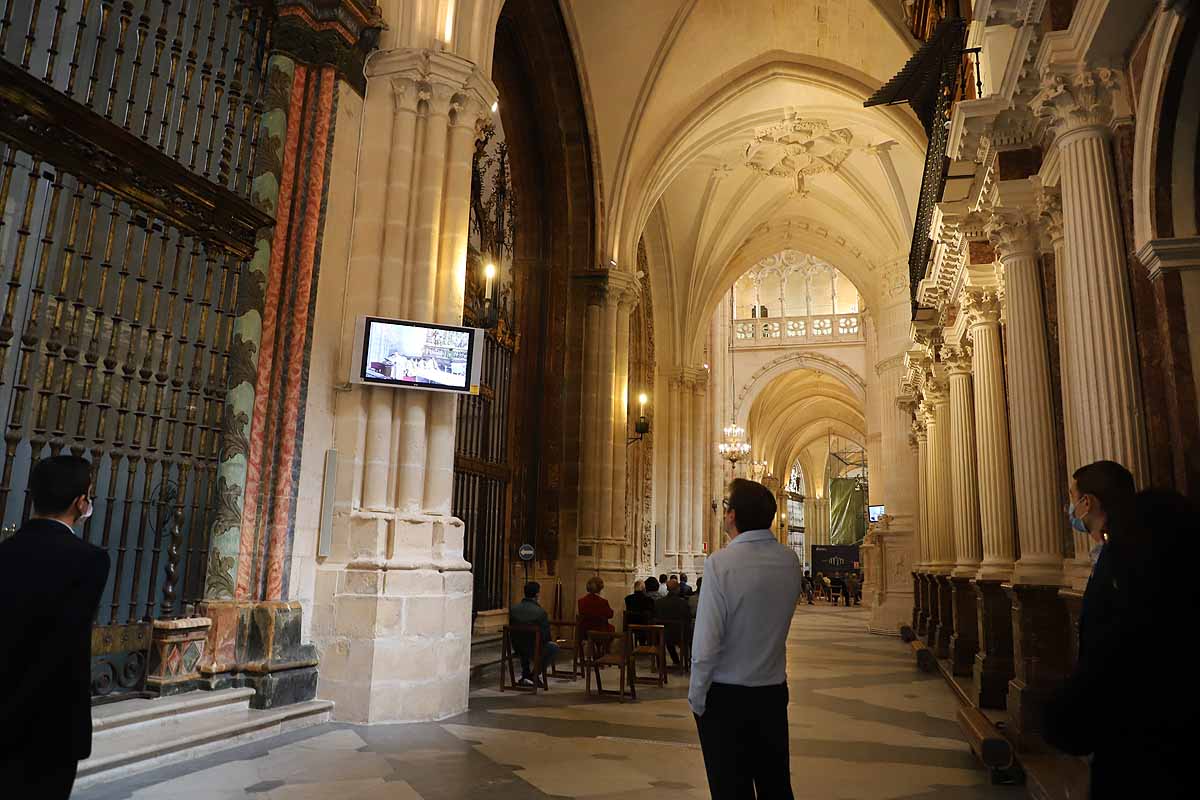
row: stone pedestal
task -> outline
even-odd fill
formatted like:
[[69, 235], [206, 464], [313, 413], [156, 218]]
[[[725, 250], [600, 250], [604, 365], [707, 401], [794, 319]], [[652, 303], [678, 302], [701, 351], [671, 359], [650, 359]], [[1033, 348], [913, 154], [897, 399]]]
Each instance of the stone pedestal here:
[[1012, 603], [1012, 630], [1015, 674], [1008, 687], [1008, 711], [1011, 728], [1016, 735], [1020, 747], [1025, 750], [1041, 750], [1047, 748], [1040, 736], [1042, 728], [1041, 711], [1052, 692], [1057, 689], [1068, 674], [1070, 661], [1067, 631], [1069, 623], [1066, 607], [1059, 595], [1060, 586], [1005, 585], [1005, 589]]
[[875, 581], [868, 626], [869, 632], [896, 636], [901, 625], [909, 622], [914, 606], [915, 598], [909, 583], [908, 576], [912, 559], [913, 535], [910, 531], [899, 531], [891, 529], [891, 520], [887, 519], [887, 526], [880, 524], [873, 534], [875, 545], [875, 568], [873, 576]]
[[1013, 635], [1011, 602], [1000, 581], [975, 580], [973, 584], [976, 592], [979, 633], [979, 650], [975, 657], [973, 701], [980, 708], [1002, 709], [1006, 707], [1009, 681], [1014, 677], [1013, 652]]
[[1061, 589], [1058, 594], [1065, 606], [1068, 617], [1068, 629], [1069, 663], [1072, 667], [1078, 662], [1080, 620], [1082, 608], [1083, 593], [1072, 589]]
[[936, 609], [932, 606], [931, 577], [928, 573], [921, 573], [916, 576], [919, 584], [920, 612], [917, 622], [916, 632], [918, 636], [926, 639], [927, 645], [929, 642], [928, 638], [929, 633], [936, 624], [935, 619]]
[[935, 577], [934, 590], [937, 596], [936, 603], [938, 610], [938, 624], [933, 643], [936, 657], [942, 659], [949, 658], [950, 652], [950, 644], [955, 630], [954, 607], [950, 575], [939, 575]]
[[959, 676], [969, 676], [973, 674], [976, 655], [979, 649], [979, 630], [976, 593], [969, 578], [953, 577], [951, 583], [954, 623], [954, 633], [951, 639], [949, 656], [952, 663], [953, 674]]
[[200, 610], [213, 621], [208, 633], [208, 652], [203, 654], [198, 666], [200, 684], [208, 690], [250, 686], [258, 692], [251, 701], [252, 708], [265, 709], [313, 699], [316, 695], [318, 658], [315, 645], [301, 642], [302, 608], [298, 601], [270, 601], [256, 602], [210, 601], [200, 604]]
[[212, 621], [204, 616], [185, 619], [169, 620], [154, 620], [153, 625], [148, 668], [146, 680], [147, 688], [162, 695], [170, 695], [198, 688], [200, 680], [199, 665], [205, 651], [208, 632]]

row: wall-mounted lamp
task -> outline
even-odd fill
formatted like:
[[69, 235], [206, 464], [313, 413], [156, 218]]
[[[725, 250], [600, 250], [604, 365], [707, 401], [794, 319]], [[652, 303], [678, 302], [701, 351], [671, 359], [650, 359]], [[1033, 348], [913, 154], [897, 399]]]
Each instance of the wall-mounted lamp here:
[[499, 311], [497, 294], [498, 288], [496, 280], [497, 270], [494, 263], [488, 262], [483, 266], [484, 284], [484, 318], [482, 322], [482, 328], [494, 328], [498, 323]]
[[494, 114], [497, 112], [498, 108], [498, 99], [492, 103], [490, 110]]
[[649, 397], [644, 393], [640, 393], [638, 397], [639, 407], [639, 415], [634, 428], [636, 436], [632, 437], [627, 440], [627, 445], [643, 439], [646, 434], [650, 432], [650, 424], [646, 412], [646, 407]]

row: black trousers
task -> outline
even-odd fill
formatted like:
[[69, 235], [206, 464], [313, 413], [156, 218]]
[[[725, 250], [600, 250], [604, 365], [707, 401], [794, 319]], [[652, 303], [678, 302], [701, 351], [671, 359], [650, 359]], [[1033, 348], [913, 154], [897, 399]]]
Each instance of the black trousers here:
[[787, 714], [788, 692], [786, 684], [759, 687], [713, 684], [708, 692], [704, 716], [696, 718], [712, 799], [720, 800], [794, 800], [790, 782], [789, 737]]
[[5, 797], [45, 800], [69, 800], [78, 768], [78, 761], [71, 757], [54, 757], [32, 750], [0, 754], [0, 789]]

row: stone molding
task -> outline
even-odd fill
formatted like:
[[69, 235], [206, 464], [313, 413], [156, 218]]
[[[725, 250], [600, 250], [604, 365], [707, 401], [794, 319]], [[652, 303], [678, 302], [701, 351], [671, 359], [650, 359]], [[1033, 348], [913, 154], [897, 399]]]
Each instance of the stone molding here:
[[1136, 256], [1145, 267], [1151, 280], [1156, 282], [1165, 271], [1180, 271], [1200, 269], [1200, 236], [1150, 240], [1137, 251]]
[[489, 115], [491, 106], [498, 100], [498, 89], [472, 62], [449, 52], [407, 48], [375, 52], [365, 66], [366, 77], [387, 79], [391, 85], [397, 110], [417, 111], [423, 101], [432, 113], [449, 116], [453, 111], [455, 125], [475, 127]]

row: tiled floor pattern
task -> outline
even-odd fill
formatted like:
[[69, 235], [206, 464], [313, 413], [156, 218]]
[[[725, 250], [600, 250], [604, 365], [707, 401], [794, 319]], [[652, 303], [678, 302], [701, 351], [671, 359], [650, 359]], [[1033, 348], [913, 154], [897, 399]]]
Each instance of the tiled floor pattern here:
[[[445, 800], [461, 798], [620, 798], [669, 796], [673, 800], [708, 797], [702, 757], [686, 698], [686, 679], [673, 673], [669, 689], [640, 688], [638, 703], [587, 700], [581, 682], [552, 681], [550, 692], [535, 697], [482, 689], [473, 692], [469, 712], [441, 723], [365, 727], [336, 724], [307, 729], [170, 768], [77, 792], [77, 800]], [[940, 677], [918, 673], [908, 650], [896, 639], [867, 635], [864, 610], [820, 606], [799, 608], [789, 641], [790, 724], [793, 784], [797, 798], [824, 800], [927, 798], [979, 799], [1024, 796], [1021, 789], [992, 787], [963, 742], [954, 719], [956, 702]]]

